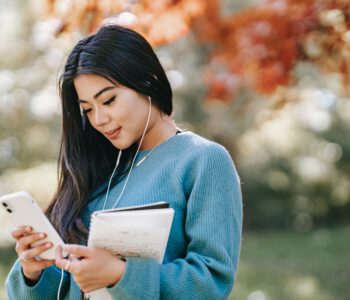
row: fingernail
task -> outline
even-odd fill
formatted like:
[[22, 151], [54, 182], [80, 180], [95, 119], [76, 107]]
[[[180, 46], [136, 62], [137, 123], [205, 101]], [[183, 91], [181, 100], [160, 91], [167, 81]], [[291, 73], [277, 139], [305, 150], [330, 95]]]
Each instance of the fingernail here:
[[26, 228], [25, 226], [25, 231], [28, 232], [32, 231], [31, 230], [31, 227], [27, 226]]
[[39, 238], [44, 238], [45, 236], [45, 234], [44, 233], [40, 233], [39, 236]]
[[51, 243], [47, 243], [44, 245], [48, 248], [51, 247]]

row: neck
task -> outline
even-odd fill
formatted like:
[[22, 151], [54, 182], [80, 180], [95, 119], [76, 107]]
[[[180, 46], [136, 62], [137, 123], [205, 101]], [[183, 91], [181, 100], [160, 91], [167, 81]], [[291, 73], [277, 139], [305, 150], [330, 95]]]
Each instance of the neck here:
[[156, 146], [163, 141], [171, 137], [176, 133], [177, 129], [177, 127], [174, 121], [168, 116], [162, 117], [160, 115], [160, 117], [157, 121], [150, 125], [146, 133], [141, 146], [139, 150], [146, 150], [152, 148]]

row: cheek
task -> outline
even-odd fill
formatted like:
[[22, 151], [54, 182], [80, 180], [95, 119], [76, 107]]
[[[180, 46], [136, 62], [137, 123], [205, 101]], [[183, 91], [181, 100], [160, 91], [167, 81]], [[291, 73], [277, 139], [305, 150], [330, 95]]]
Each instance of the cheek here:
[[149, 108], [146, 106], [139, 107], [141, 106], [137, 107], [128, 107], [120, 117], [121, 124], [123, 127], [123, 123], [131, 128], [138, 131], [143, 130], [146, 125], [147, 120], [149, 111]]

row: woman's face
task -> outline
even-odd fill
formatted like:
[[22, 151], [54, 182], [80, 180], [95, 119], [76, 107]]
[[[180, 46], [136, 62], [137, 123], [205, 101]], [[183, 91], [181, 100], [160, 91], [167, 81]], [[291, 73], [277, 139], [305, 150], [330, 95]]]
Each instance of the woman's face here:
[[[78, 96], [78, 100], [82, 110], [84, 110], [89, 121], [94, 128], [101, 133], [118, 149], [125, 149], [140, 139], [146, 126], [149, 109], [149, 101], [147, 97], [140, 94], [131, 89], [121, 85], [115, 85], [103, 77], [93, 74], [81, 74], [75, 78], [74, 83]], [[155, 121], [154, 114], [152, 113], [148, 128], [150, 128]], [[155, 108], [159, 112], [156, 107], [152, 106], [152, 112]]]

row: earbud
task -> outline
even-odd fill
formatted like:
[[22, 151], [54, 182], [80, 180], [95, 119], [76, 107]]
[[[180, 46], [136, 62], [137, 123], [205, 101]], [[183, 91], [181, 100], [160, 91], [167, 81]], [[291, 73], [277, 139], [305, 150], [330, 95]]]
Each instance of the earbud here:
[[151, 102], [151, 97], [149, 95], [148, 98], [149, 102]]

